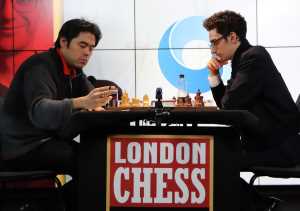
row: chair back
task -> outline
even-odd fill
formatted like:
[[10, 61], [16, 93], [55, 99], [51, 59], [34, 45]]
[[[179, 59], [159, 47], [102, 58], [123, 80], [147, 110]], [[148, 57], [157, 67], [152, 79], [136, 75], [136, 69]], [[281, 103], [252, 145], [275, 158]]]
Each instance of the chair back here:
[[299, 94], [297, 99], [296, 102], [297, 107], [300, 112], [300, 94]]

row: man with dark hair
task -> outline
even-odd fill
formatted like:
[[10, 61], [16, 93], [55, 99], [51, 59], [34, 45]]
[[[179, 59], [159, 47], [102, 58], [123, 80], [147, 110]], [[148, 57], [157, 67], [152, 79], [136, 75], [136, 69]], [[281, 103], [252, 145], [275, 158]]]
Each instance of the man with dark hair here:
[[[251, 166], [259, 165], [274, 166], [291, 166], [299, 162], [297, 152], [300, 142], [298, 133], [299, 129], [299, 113], [285, 83], [265, 48], [260, 46], [251, 46], [246, 38], [247, 27], [245, 19], [241, 15], [231, 11], [222, 11], [212, 15], [204, 21], [203, 26], [208, 30], [211, 47], [212, 57], [207, 65], [210, 70], [209, 81], [214, 99], [218, 107], [222, 109], [232, 109], [247, 110], [255, 115], [258, 119], [257, 131], [255, 133], [246, 131], [242, 138], [242, 142], [243, 150], [241, 162], [241, 170], [246, 169]], [[266, 210], [267, 207], [274, 207], [274, 202], [270, 200], [264, 200], [250, 190], [246, 183], [242, 181], [242, 210]], [[218, 70], [225, 64], [230, 60], [231, 61], [232, 70], [230, 79], [225, 87], [222, 81]]]
[[7, 87], [3, 86], [0, 82], [0, 97], [5, 95], [6, 91], [7, 91]]
[[[60, 135], [63, 128], [69, 120], [72, 114], [80, 109], [97, 110], [103, 110], [102, 106], [106, 104], [111, 98], [112, 91], [115, 91], [115, 87], [106, 87], [94, 88], [88, 80], [82, 70], [89, 60], [93, 50], [97, 44], [101, 37], [101, 32], [97, 25], [82, 19], [73, 19], [64, 23], [59, 33], [59, 37], [56, 42], [56, 47], [46, 52], [34, 55], [28, 59], [21, 65], [14, 78], [4, 100], [1, 121], [5, 122], [5, 127], [2, 131], [1, 154], [5, 164], [5, 168], [15, 170], [52, 170], [58, 173], [65, 174], [70, 174], [76, 181], [77, 173], [77, 151], [78, 143], [72, 140], [66, 140]], [[74, 188], [73, 194], [67, 196], [73, 197], [68, 202], [73, 201], [69, 206], [76, 205]], [[72, 211], [77, 207], [72, 207]]]
[[68, 21], [68, 24], [64, 24], [59, 32], [57, 39], [55, 43], [55, 48], [59, 48], [61, 47], [60, 42], [60, 40], [62, 37], [67, 40], [68, 44], [73, 38], [77, 37], [78, 34], [83, 31], [85, 32], [89, 32], [95, 35], [95, 45], [96, 47], [98, 43], [102, 36], [100, 29], [99, 30], [98, 26], [83, 19], [73, 19]]

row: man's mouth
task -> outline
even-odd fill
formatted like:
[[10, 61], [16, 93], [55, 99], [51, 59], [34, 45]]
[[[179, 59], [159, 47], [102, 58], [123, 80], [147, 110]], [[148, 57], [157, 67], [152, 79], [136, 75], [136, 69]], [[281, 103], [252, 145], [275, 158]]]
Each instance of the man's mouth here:
[[215, 54], [212, 55], [214, 59], [215, 58], [217, 61], [221, 62], [222, 60], [223, 59], [219, 56], [221, 55], [219, 55], [215, 53]]
[[87, 64], [87, 60], [85, 59], [81, 59], [80, 62], [80, 64], [84, 65]]

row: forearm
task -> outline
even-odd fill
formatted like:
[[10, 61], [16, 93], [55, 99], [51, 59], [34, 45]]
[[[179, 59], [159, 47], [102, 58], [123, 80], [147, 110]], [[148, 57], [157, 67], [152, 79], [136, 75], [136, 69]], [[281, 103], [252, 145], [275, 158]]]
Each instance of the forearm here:
[[225, 94], [225, 90], [226, 88], [223, 83], [221, 83], [216, 87], [211, 88], [212, 94], [215, 101], [215, 102], [220, 109], [223, 109], [222, 100]]
[[209, 75], [208, 78], [209, 85], [210, 85], [213, 96], [214, 99], [216, 103], [219, 108], [222, 108], [221, 100], [224, 95], [225, 91], [225, 87], [221, 79], [219, 74], [215, 75]]
[[69, 119], [71, 117], [72, 113], [72, 101], [69, 99], [59, 100], [55, 100], [43, 98], [34, 104], [30, 112], [30, 117], [32, 122], [36, 127], [48, 130], [56, 130], [63, 126]]
[[86, 100], [84, 96], [82, 97], [74, 98], [70, 101], [72, 101], [72, 108], [75, 109], [82, 109], [86, 108]]

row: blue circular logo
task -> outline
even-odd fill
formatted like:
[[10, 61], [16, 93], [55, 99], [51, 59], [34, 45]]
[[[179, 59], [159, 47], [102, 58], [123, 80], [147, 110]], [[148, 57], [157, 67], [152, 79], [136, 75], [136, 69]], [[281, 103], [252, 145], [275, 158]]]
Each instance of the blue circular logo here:
[[176, 87], [178, 82], [179, 74], [184, 74], [186, 79], [187, 91], [190, 93], [196, 93], [199, 88], [201, 92], [211, 91], [207, 79], [209, 71], [206, 64], [211, 56], [209, 48], [208, 35], [207, 31], [202, 26], [202, 22], [204, 21], [204, 17], [200, 16], [191, 16], [175, 23], [169, 27], [163, 36], [160, 42], [158, 54], [159, 63], [162, 73], [171, 84]]

